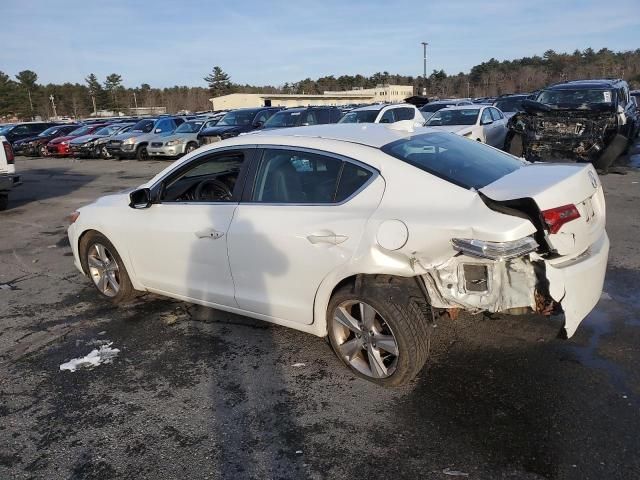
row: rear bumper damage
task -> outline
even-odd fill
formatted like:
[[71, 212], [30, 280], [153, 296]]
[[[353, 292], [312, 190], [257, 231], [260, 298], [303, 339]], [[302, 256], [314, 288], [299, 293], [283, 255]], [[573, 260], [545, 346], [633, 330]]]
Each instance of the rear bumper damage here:
[[535, 253], [507, 261], [497, 261], [460, 254], [442, 264], [428, 270], [422, 276], [432, 307], [446, 309], [463, 309], [473, 313], [486, 312], [511, 314], [536, 313], [547, 315], [564, 313], [564, 330], [567, 338], [573, 335], [581, 322], [597, 303], [601, 295], [608, 257], [609, 243], [607, 235], [604, 231], [602, 237], [582, 254], [569, 260], [562, 258], [554, 261], [545, 259]]

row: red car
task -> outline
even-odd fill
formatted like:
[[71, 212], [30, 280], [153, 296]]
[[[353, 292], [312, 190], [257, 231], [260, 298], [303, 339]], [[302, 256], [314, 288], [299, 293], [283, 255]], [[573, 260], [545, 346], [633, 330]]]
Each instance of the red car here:
[[48, 155], [61, 156], [67, 156], [71, 154], [69, 147], [69, 142], [77, 137], [90, 134], [106, 125], [104, 122], [99, 124], [93, 124], [80, 127], [70, 132], [68, 135], [55, 138], [47, 144], [47, 151]]

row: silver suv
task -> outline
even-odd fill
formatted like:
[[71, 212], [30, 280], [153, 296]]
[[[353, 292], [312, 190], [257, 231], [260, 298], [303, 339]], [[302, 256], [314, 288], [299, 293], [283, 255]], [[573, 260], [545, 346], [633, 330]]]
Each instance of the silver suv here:
[[127, 132], [113, 137], [106, 145], [107, 150], [110, 155], [117, 158], [136, 158], [139, 160], [148, 160], [148, 153], [147, 149], [150, 142], [161, 135], [167, 135], [173, 132], [185, 120], [179, 117], [160, 117], [154, 118], [142, 119], [137, 123]]
[[149, 144], [147, 148], [147, 152], [150, 158], [158, 157], [169, 158], [175, 158], [189, 153], [199, 147], [197, 135], [203, 128], [207, 128], [215, 125], [218, 119], [195, 119], [181, 124], [172, 134], [166, 135], [153, 139]]

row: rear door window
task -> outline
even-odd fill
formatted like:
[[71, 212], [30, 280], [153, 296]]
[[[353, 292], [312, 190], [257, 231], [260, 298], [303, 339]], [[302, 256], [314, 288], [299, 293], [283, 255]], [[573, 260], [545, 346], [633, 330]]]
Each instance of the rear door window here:
[[396, 117], [396, 121], [407, 120], [413, 120], [415, 116], [415, 110], [411, 108], [405, 107], [401, 107], [403, 108], [398, 108], [394, 109], [394, 112]]
[[502, 120], [503, 116], [498, 110], [494, 108], [490, 108], [489, 110], [491, 111], [491, 115], [494, 121]]
[[396, 120], [394, 112], [394, 109], [388, 109], [382, 116], [380, 120], [380, 123], [394, 123]]

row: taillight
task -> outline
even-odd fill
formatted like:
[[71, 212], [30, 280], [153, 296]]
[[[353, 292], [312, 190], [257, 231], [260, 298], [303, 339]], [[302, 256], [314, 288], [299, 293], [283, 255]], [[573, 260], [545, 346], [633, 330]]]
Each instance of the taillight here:
[[7, 163], [10, 164], [14, 164], [15, 160], [13, 149], [12, 150], [11, 144], [6, 141], [2, 141], [6, 157]]
[[554, 234], [558, 232], [563, 225], [573, 220], [580, 218], [580, 214], [575, 205], [573, 204], [566, 205], [543, 211], [542, 214], [546, 224], [548, 226], [550, 233]]

